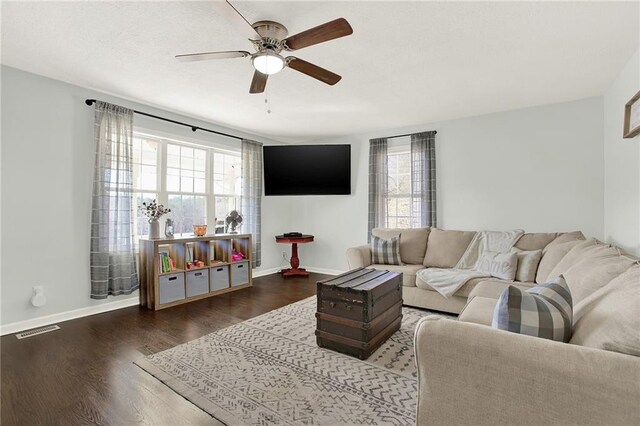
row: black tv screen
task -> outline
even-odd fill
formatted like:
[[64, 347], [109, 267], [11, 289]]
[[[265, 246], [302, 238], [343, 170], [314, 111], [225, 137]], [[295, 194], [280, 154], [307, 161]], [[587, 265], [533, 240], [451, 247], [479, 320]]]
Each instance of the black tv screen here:
[[351, 193], [351, 154], [350, 145], [289, 145], [285, 146], [263, 146], [265, 195], [269, 196], [278, 195], [343, 195]]

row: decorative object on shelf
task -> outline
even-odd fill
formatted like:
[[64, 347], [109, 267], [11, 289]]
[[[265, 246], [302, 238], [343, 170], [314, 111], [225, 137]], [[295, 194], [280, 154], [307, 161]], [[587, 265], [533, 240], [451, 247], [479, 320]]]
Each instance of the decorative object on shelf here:
[[156, 239], [160, 238], [160, 232], [159, 221], [160, 217], [172, 211], [166, 208], [161, 204], [157, 204], [155, 199], [149, 203], [143, 202], [139, 209], [145, 217], [146, 216], [150, 225], [149, 228], [149, 239]]
[[624, 127], [623, 134], [623, 138], [632, 138], [639, 134], [640, 134], [640, 90], [630, 101], [625, 104]]
[[149, 219], [149, 238], [152, 239], [156, 239], [160, 238], [160, 229], [159, 220], [157, 219]]
[[245, 255], [234, 248], [232, 251], [232, 257], [231, 255], [232, 262], [236, 262], [241, 261], [245, 259]]
[[207, 225], [193, 225], [193, 231], [196, 236], [205, 236], [207, 232]]
[[168, 218], [167, 217], [165, 224], [165, 236], [168, 238], [173, 238], [174, 236], [174, 223], [172, 219]]
[[201, 268], [205, 266], [204, 262], [199, 260], [194, 260], [190, 262], [187, 262], [186, 267], [187, 265], [187, 269]]
[[227, 216], [225, 220], [226, 225], [228, 233], [233, 234], [237, 234], [237, 228], [242, 224], [243, 218], [237, 210], [232, 210]]

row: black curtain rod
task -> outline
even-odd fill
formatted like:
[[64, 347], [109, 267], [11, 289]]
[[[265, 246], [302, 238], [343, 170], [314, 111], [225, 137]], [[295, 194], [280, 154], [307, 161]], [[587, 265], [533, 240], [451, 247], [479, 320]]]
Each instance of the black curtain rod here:
[[[422, 132], [415, 132], [417, 133], [406, 134], [391, 136], [384, 137], [387, 139], [396, 138], [402, 137], [411, 136], [414, 134], [421, 133], [424, 133]], [[437, 134], [437, 131], [433, 131], [434, 134]]]
[[[155, 115], [135, 110], [133, 110], [134, 113], [145, 116], [168, 122], [186, 127], [190, 127], [193, 132], [200, 130], [239, 140], [241, 140], [244, 138], [225, 133], [196, 126], [192, 125], [182, 122]], [[91, 106], [97, 101], [94, 99], [86, 99], [85, 101], [86, 105]]]

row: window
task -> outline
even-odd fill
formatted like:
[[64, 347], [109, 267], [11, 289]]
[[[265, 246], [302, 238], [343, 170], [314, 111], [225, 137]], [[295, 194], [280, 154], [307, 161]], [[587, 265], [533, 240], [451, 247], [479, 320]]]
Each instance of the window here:
[[403, 228], [411, 228], [437, 225], [435, 149], [435, 130], [408, 135], [373, 139], [369, 140], [369, 183], [368, 228], [369, 238], [373, 229], [378, 227]]
[[138, 212], [137, 206], [141, 206], [143, 202], [150, 202], [158, 196], [158, 151], [159, 145], [158, 141], [144, 138], [134, 137], [132, 158], [133, 166], [133, 183], [134, 223], [133, 230], [136, 244], [140, 236], [148, 235], [149, 227], [147, 219]]
[[224, 220], [228, 212], [239, 208], [240, 204], [241, 184], [241, 160], [239, 155], [232, 155], [220, 152], [214, 152], [213, 183], [213, 192], [215, 195], [215, 209], [218, 226], [224, 226]]
[[[207, 224], [211, 232], [223, 232], [224, 217], [233, 209], [239, 207], [241, 186], [240, 177], [240, 152], [225, 151], [142, 134], [134, 133], [133, 146], [134, 204], [134, 224], [135, 242], [148, 234], [148, 223], [137, 207], [154, 199], [172, 210], [167, 217], [174, 219], [174, 230], [176, 234], [192, 233], [193, 225]], [[164, 219], [161, 224], [161, 233], [164, 226]]]
[[409, 146], [402, 146], [395, 149], [390, 148], [387, 156], [388, 164], [387, 216], [386, 226], [392, 228], [410, 228], [412, 225], [412, 217], [411, 206], [412, 202], [411, 189], [411, 154]]
[[193, 225], [207, 224], [206, 203], [206, 176], [207, 150], [167, 143], [166, 189], [168, 196], [168, 207], [172, 212], [171, 216], [175, 219], [174, 229], [177, 234], [193, 232]]

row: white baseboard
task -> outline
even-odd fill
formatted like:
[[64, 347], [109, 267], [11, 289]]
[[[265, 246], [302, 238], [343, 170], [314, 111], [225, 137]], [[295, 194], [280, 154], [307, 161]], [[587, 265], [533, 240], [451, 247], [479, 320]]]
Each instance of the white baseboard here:
[[[343, 273], [347, 271], [343, 271], [330, 269], [311, 267], [306, 267], [305, 265], [305, 269], [309, 272], [325, 274], [332, 275], [338, 275]], [[260, 272], [254, 272], [252, 276], [255, 278], [273, 274], [279, 272], [283, 267], [278, 267], [276, 268], [271, 268], [259, 271]]]
[[257, 271], [252, 272], [252, 277], [255, 278], [273, 274], [278, 272], [283, 268], [278, 267], [276, 268], [271, 268], [263, 270]]
[[0, 326], [0, 335], [5, 335], [19, 332], [30, 329], [79, 318], [124, 308], [139, 305], [139, 297], [133, 297], [125, 299], [73, 310], [69, 311], [16, 322]]
[[332, 269], [322, 268], [310, 267], [306, 267], [305, 269], [310, 272], [311, 272], [330, 275], [339, 275], [344, 273], [348, 271], [345, 271], [338, 270]]
[[[134, 297], [121, 300], [115, 301], [87, 307], [65, 312], [43, 316], [27, 320], [11, 323], [4, 325], [0, 325], [0, 336], [11, 334], [35, 328], [79, 318], [124, 308], [138, 305], [139, 301], [138, 297]], [[321, 268], [307, 267], [306, 270], [310, 272], [332, 275], [338, 275], [346, 271]], [[260, 277], [277, 273], [282, 269], [277, 267], [254, 272], [253, 277]]]

